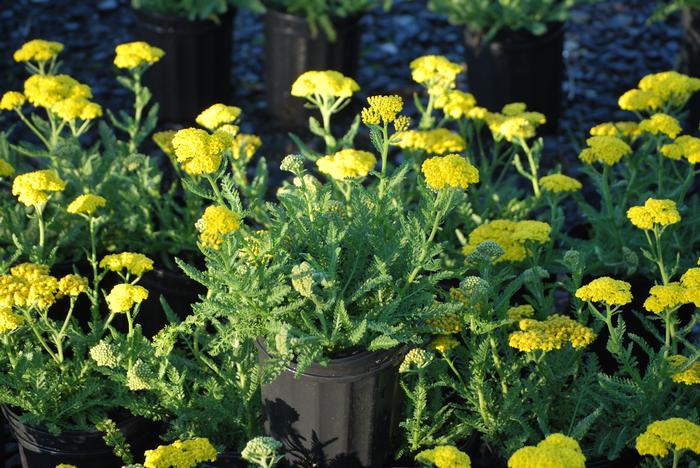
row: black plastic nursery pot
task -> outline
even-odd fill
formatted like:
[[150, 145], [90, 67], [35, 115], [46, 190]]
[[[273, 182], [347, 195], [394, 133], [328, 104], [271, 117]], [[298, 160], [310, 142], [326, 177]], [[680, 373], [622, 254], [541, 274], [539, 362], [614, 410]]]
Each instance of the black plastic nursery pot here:
[[231, 452], [224, 452], [219, 454], [218, 455], [216, 461], [212, 462], [206, 462], [199, 465], [205, 468], [246, 468], [249, 466], [238, 454]]
[[[700, 11], [687, 8], [683, 10], [682, 17], [683, 31], [681, 53], [681, 63], [682, 71], [686, 74], [695, 77], [700, 77]], [[694, 132], [698, 131], [698, 125], [700, 121], [700, 95], [696, 94], [690, 101], [688, 105], [689, 113], [688, 122], [688, 130]]]
[[[286, 462], [291, 466], [350, 468], [387, 466], [392, 461], [394, 440], [398, 429], [402, 399], [398, 381], [398, 367], [404, 355], [404, 348], [396, 348], [387, 351], [363, 352], [347, 357], [329, 360], [327, 365], [314, 364], [297, 376], [294, 364], [287, 367], [275, 381], [262, 387], [262, 397], [265, 416], [265, 429], [269, 435], [284, 443]], [[257, 340], [261, 366], [270, 358], [262, 340]]]
[[564, 23], [548, 24], [548, 31], [543, 35], [537, 36], [527, 31], [506, 29], [500, 31], [490, 42], [484, 42], [482, 32], [465, 29], [465, 55], [468, 68], [467, 75], [470, 92], [475, 96], [479, 105], [494, 111], [500, 110], [505, 104], [513, 102], [525, 102], [530, 110], [544, 113], [548, 122], [541, 128], [545, 132], [555, 132], [558, 127], [558, 122], [561, 110], [562, 84], [564, 73], [563, 47], [564, 37]]
[[135, 10], [137, 19], [135, 32], [136, 37], [164, 50], [166, 55], [145, 73], [144, 80], [160, 107], [160, 122], [164, 122], [191, 125], [198, 114], [207, 107], [218, 102], [227, 103], [231, 101], [231, 80], [234, 8], [230, 10], [224, 15], [219, 16], [217, 20], [201, 20], [191, 21], [182, 16], [161, 14], [139, 9]]
[[[23, 468], [53, 468], [61, 463], [75, 465], [81, 467], [119, 468], [124, 464], [105, 443], [99, 431], [65, 431], [57, 436], [52, 434], [46, 429], [23, 423], [19, 415], [3, 404], [2, 411], [8, 421], [11, 432], [18, 444], [21, 463]], [[137, 457], [145, 451], [158, 445], [157, 428], [155, 424], [141, 418], [129, 417], [116, 423], [131, 446], [132, 451]]]
[[192, 305], [199, 300], [199, 295], [206, 293], [206, 288], [188, 277], [184, 273], [163, 269], [155, 268], [142, 276], [140, 284], [149, 291], [149, 297], [142, 304], [137, 320], [141, 325], [145, 336], [151, 337], [161, 330], [166, 323], [167, 319], [160, 302], [161, 295], [175, 314], [181, 319], [185, 319], [192, 312]]
[[268, 112], [289, 127], [306, 127], [310, 113], [304, 106], [304, 99], [291, 96], [291, 86], [300, 74], [312, 70], [335, 70], [352, 77], [356, 75], [358, 66], [360, 33], [359, 16], [333, 19], [333, 23], [337, 36], [332, 42], [320, 28], [314, 36], [306, 18], [268, 9], [265, 15], [265, 77]]

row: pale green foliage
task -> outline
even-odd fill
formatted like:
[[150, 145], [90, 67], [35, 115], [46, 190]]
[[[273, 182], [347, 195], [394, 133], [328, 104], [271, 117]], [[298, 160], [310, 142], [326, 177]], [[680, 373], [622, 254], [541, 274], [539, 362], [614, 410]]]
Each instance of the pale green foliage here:
[[163, 14], [178, 15], [186, 17], [191, 21], [213, 19], [218, 20], [219, 16], [224, 14], [231, 9], [235, 7], [240, 7], [259, 12], [264, 11], [264, 8], [259, 0], [132, 0], [132, 4], [133, 8]]

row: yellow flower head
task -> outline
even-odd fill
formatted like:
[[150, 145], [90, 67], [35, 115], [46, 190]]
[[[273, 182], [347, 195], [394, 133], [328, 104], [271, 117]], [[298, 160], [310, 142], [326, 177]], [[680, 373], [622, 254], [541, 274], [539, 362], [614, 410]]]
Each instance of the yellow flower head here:
[[700, 288], [700, 268], [689, 268], [681, 277], [680, 282], [687, 288]]
[[534, 309], [532, 305], [527, 304], [523, 305], [510, 307], [507, 311], [507, 316], [509, 320], [519, 321], [523, 319], [529, 318], [534, 316]]
[[361, 113], [362, 122], [368, 125], [373, 124], [375, 125], [391, 123], [396, 119], [398, 114], [403, 110], [403, 99], [397, 95], [391, 95], [389, 96], [372, 96], [367, 98], [369, 107], [363, 109]]
[[479, 183], [479, 174], [477, 169], [464, 158], [457, 154], [449, 154], [445, 156], [436, 156], [425, 160], [422, 165], [421, 168], [426, 180], [426, 184], [433, 190], [437, 191], [446, 187], [465, 189], [471, 184]]
[[428, 464], [437, 468], [471, 468], [471, 461], [468, 455], [455, 447], [454, 446], [442, 445], [429, 450], [425, 450], [417, 454], [415, 460], [422, 464]]
[[679, 282], [671, 282], [665, 285], [655, 285], [649, 290], [650, 296], [644, 301], [644, 308], [648, 311], [657, 314], [659, 314], [666, 310], [672, 309], [684, 304], [690, 302], [689, 291]]
[[140, 303], [147, 299], [149, 294], [147, 290], [141, 286], [125, 283], [115, 285], [106, 297], [106, 301], [111, 312], [118, 313], [124, 313], [130, 311], [135, 305]]
[[63, 120], [69, 122], [77, 119], [86, 120], [93, 120], [104, 115], [101, 106], [83, 97], [71, 97], [60, 101], [51, 106], [51, 111]]
[[522, 319], [519, 323], [520, 330], [511, 334], [509, 338], [509, 346], [527, 352], [538, 350], [549, 351], [562, 348], [565, 344], [569, 343], [575, 348], [586, 346], [596, 338], [593, 330], [580, 324], [574, 320], [562, 315], [555, 314], [542, 321], [538, 321], [530, 319]]
[[18, 50], [14, 52], [13, 57], [16, 62], [24, 62], [33, 61], [42, 62], [50, 60], [57, 56], [65, 47], [62, 43], [40, 39], [34, 39], [23, 44]]
[[700, 163], [700, 138], [687, 135], [683, 135], [675, 139], [673, 143], [664, 145], [661, 149], [661, 153], [669, 159], [678, 160], [685, 158], [689, 163], [693, 164]]
[[684, 367], [685, 367], [688, 361], [687, 357], [680, 355], [673, 355], [668, 357], [668, 361], [672, 369], [678, 369], [672, 376], [672, 380], [677, 383], [682, 383], [686, 385], [695, 385], [700, 384], [700, 362], [696, 361], [684, 370], [679, 370]]
[[612, 306], [620, 306], [628, 304], [632, 301], [631, 286], [629, 283], [608, 277], [600, 277], [581, 287], [576, 291], [575, 296], [584, 301], [602, 303]]
[[443, 335], [435, 338], [431, 341], [429, 345], [430, 349], [434, 349], [442, 354], [444, 354], [449, 350], [459, 345], [459, 342], [454, 338], [448, 335]]
[[153, 269], [153, 260], [142, 254], [130, 252], [121, 252], [123, 253], [106, 255], [100, 262], [99, 266], [114, 272], [118, 272], [124, 269], [130, 274], [140, 276]]
[[87, 291], [88, 287], [88, 281], [85, 277], [75, 274], [69, 274], [58, 280], [58, 289], [57, 298], [68, 296], [75, 297]]
[[649, 198], [643, 206], [635, 206], [628, 209], [627, 216], [634, 226], [641, 229], [648, 230], [652, 229], [656, 225], [665, 226], [678, 223], [681, 219], [676, 204], [673, 200], [663, 199], [658, 200]]
[[588, 147], [581, 151], [579, 158], [584, 162], [590, 164], [598, 162], [611, 166], [617, 163], [624, 157], [632, 153], [631, 147], [625, 142], [619, 138], [610, 136], [594, 136], [587, 139]]
[[160, 446], [153, 450], [146, 450], [145, 455], [144, 468], [181, 468], [197, 466], [206, 461], [214, 462], [217, 457], [217, 452], [207, 438], [196, 438], [189, 440], [178, 440], [169, 445]]
[[206, 208], [204, 213], [201, 218], [197, 221], [196, 226], [200, 234], [200, 242], [205, 246], [212, 249], [218, 249], [223, 240], [224, 236], [236, 230], [240, 229], [241, 223], [241, 218], [240, 214], [231, 210], [224, 206], [213, 205]]
[[413, 80], [417, 83], [421, 84], [427, 88], [429, 93], [439, 95], [450, 89], [454, 88], [456, 77], [462, 70], [460, 65], [452, 62], [444, 56], [432, 55], [426, 55], [413, 60], [410, 65]]
[[488, 109], [479, 106], [475, 106], [466, 113], [465, 117], [470, 120], [479, 121], [486, 121], [489, 115]]
[[692, 77], [673, 71], [668, 71], [659, 73], [647, 75], [641, 79], [638, 86], [640, 90], [652, 93], [660, 98], [663, 103], [669, 103], [675, 107], [680, 107], [684, 106], [691, 95], [700, 90], [700, 79]]
[[398, 133], [407, 131], [410, 126], [411, 122], [411, 118], [404, 115], [400, 115], [396, 117], [393, 123], [395, 131]]
[[224, 124], [228, 124], [236, 121], [239, 117], [242, 111], [239, 107], [229, 106], [220, 103], [216, 103], [203, 111], [196, 117], [196, 123], [206, 128], [212, 132]]
[[498, 263], [506, 261], [511, 262], [521, 262], [529, 256], [528, 244], [544, 244], [550, 240], [551, 227], [546, 223], [532, 220], [516, 221], [497, 219], [479, 226], [469, 234], [468, 242], [463, 249], [464, 256], [474, 252], [482, 242], [491, 241], [497, 243], [505, 252], [495, 261]]
[[12, 189], [12, 194], [18, 197], [18, 201], [27, 206], [39, 205], [47, 202], [50, 195], [48, 192], [59, 192], [65, 189], [65, 182], [59, 178], [55, 171], [51, 170], [42, 170], [19, 175], [14, 179]]
[[579, 190], [582, 188], [582, 184], [577, 180], [571, 177], [561, 174], [552, 174], [542, 177], [539, 182], [541, 186], [546, 190], [552, 193], [557, 193], [574, 192]]
[[79, 196], [68, 205], [67, 212], [73, 214], [85, 214], [90, 215], [98, 208], [106, 206], [106, 199], [98, 195], [90, 194], [84, 194]]
[[231, 140], [230, 135], [228, 140], [224, 138], [222, 133], [217, 132], [212, 135], [204, 130], [192, 128], [177, 131], [172, 141], [177, 161], [181, 163], [184, 171], [191, 175], [211, 174], [217, 171], [222, 161], [222, 155], [225, 149], [230, 146]]
[[292, 96], [310, 98], [317, 96], [343, 98], [348, 98], [360, 89], [358, 84], [351, 78], [345, 76], [337, 71], [327, 70], [325, 71], [308, 71], [299, 76], [292, 85], [291, 92]]
[[659, 109], [663, 106], [663, 99], [658, 95], [652, 92], [634, 89], [626, 92], [618, 99], [618, 104], [621, 109], [631, 111], [655, 111]]
[[174, 147], [172, 142], [175, 135], [178, 132], [174, 130], [166, 130], [164, 131], [156, 132], [152, 137], [152, 139], [165, 154], [169, 156], [174, 156], [175, 152]]
[[675, 138], [680, 133], [682, 129], [678, 121], [674, 117], [661, 113], [656, 113], [649, 118], [641, 121], [639, 124], [639, 131], [650, 133], [655, 135], [660, 134], [664, 134], [671, 138]]
[[427, 153], [432, 154], [440, 155], [448, 153], [455, 153], [463, 151], [466, 146], [464, 139], [458, 134], [447, 129], [443, 128], [429, 130], [410, 130], [397, 133], [395, 136], [396, 145], [402, 148], [407, 149], [421, 150]]
[[4, 93], [0, 99], [0, 110], [17, 110], [21, 108], [26, 102], [26, 97], [21, 92], [15, 91], [9, 91]]
[[131, 69], [136, 68], [144, 64], [152, 64], [157, 62], [166, 54], [161, 48], [154, 47], [143, 41], [137, 41], [118, 45], [115, 50], [116, 55], [114, 61], [114, 65], [123, 69]]
[[476, 100], [472, 94], [457, 90], [450, 90], [452, 91], [439, 95], [435, 101], [435, 109], [441, 109], [445, 115], [455, 120], [465, 117], [476, 105]]
[[672, 450], [681, 451], [688, 450], [696, 454], [700, 454], [700, 425], [694, 423], [686, 419], [680, 418], [672, 418], [664, 420], [656, 421], [648, 425], [646, 431], [637, 438], [636, 443], [637, 451], [642, 455], [649, 455], [659, 457], [664, 457]]
[[92, 98], [92, 93], [89, 86], [81, 83], [67, 75], [32, 75], [24, 82], [24, 94], [29, 102], [36, 107], [42, 107], [50, 109], [59, 102], [71, 98], [83, 98], [87, 99]]
[[585, 457], [577, 441], [569, 437], [562, 434], [552, 434], [548, 436], [536, 446], [527, 446], [517, 450], [513, 454], [508, 461], [508, 468], [585, 468]]
[[12, 176], [15, 172], [14, 168], [11, 164], [4, 160], [0, 159], [0, 177], [8, 177]]
[[[441, 333], [446, 334], [452, 334], [460, 332], [463, 328], [462, 323], [458, 315], [453, 313], [449, 313], [442, 316], [435, 318], [430, 319], [426, 321], [427, 325], [437, 328]], [[454, 287], [450, 292], [455, 291], [460, 291]]]
[[626, 138], [634, 139], [639, 136], [639, 125], [637, 122], [629, 121], [619, 121], [617, 122], [606, 122], [595, 126], [590, 129], [590, 136], [597, 136], [628, 137]]
[[41, 276], [45, 276], [49, 274], [49, 266], [45, 265], [30, 263], [23, 263], [15, 266], [10, 269], [10, 273], [12, 276], [19, 277], [29, 280], [31, 280]]
[[510, 142], [517, 140], [525, 140], [534, 137], [536, 133], [536, 127], [527, 119], [521, 116], [509, 116], [504, 119], [494, 128], [492, 128], [494, 135], [497, 139], [503, 138]]
[[242, 159], [246, 161], [251, 159], [255, 153], [260, 147], [262, 144], [262, 140], [257, 135], [240, 133], [235, 136], [231, 145], [231, 155], [235, 160]]
[[340, 180], [363, 177], [367, 176], [376, 164], [376, 158], [372, 153], [353, 149], [344, 149], [333, 154], [320, 158], [316, 161], [319, 171], [332, 177], [333, 179]]
[[20, 327], [24, 322], [24, 317], [11, 311], [11, 308], [0, 305], [0, 334], [12, 331]]
[[48, 266], [29, 263], [23, 263], [10, 268], [10, 275], [0, 275], [0, 308], [25, 307], [36, 307], [42, 309], [48, 308], [55, 302], [58, 289], [58, 280], [48, 274], [49, 270]]

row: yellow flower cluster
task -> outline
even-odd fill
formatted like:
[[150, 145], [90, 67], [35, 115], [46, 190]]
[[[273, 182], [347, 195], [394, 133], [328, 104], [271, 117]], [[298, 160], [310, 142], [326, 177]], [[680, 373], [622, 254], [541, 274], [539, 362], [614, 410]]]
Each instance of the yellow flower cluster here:
[[582, 150], [578, 157], [584, 162], [590, 164], [598, 162], [606, 165], [611, 166], [617, 163], [624, 157], [632, 153], [631, 147], [625, 142], [618, 137], [610, 136], [592, 136], [586, 140], [588, 147]]
[[585, 457], [577, 441], [563, 434], [555, 433], [548, 436], [536, 446], [527, 446], [517, 450], [513, 454], [508, 461], [508, 468], [585, 468]]
[[68, 274], [60, 279], [58, 282], [58, 286], [57, 299], [66, 296], [75, 297], [87, 291], [89, 282], [85, 277], [75, 274]]
[[431, 130], [410, 130], [397, 133], [395, 136], [396, 145], [404, 149], [422, 150], [426, 153], [440, 155], [448, 153], [454, 153], [463, 151], [466, 147], [464, 139], [460, 135], [445, 128], [440, 128]]
[[[439, 329], [441, 333], [446, 334], [450, 334], [459, 333], [463, 328], [462, 323], [458, 315], [453, 313], [449, 313], [442, 316], [430, 319], [426, 321], [427, 325]], [[454, 288], [449, 292], [456, 291], [460, 291]]]
[[448, 335], [444, 335], [433, 338], [429, 344], [429, 348], [437, 351], [444, 354], [449, 350], [459, 345], [458, 340]]
[[467, 189], [469, 185], [479, 182], [479, 173], [477, 169], [463, 157], [457, 154], [449, 154], [445, 156], [436, 156], [425, 160], [422, 165], [421, 168], [426, 180], [426, 184], [433, 190], [437, 191], [446, 187], [454, 188]]
[[508, 319], [516, 321], [529, 318], [534, 316], [534, 307], [528, 304], [523, 305], [510, 307], [507, 311], [507, 315]]
[[223, 152], [231, 145], [232, 139], [229, 135], [222, 132], [217, 132], [210, 134], [204, 130], [192, 128], [187, 128], [178, 131], [172, 139], [172, 143], [175, 153], [177, 161], [181, 163], [183, 170], [190, 175], [210, 174], [216, 172], [221, 164]]
[[358, 84], [351, 78], [345, 76], [341, 73], [336, 71], [329, 70], [325, 71], [308, 71], [299, 76], [292, 85], [291, 92], [293, 96], [307, 98], [317, 96], [343, 98], [348, 98], [360, 89]]
[[239, 107], [225, 105], [220, 103], [216, 103], [211, 106], [200, 113], [195, 119], [196, 123], [212, 131], [213, 131], [225, 124], [228, 124], [236, 121], [240, 115], [242, 111]]
[[683, 107], [691, 96], [700, 89], [700, 79], [687, 76], [674, 71], [668, 71], [649, 75], [642, 78], [637, 89], [630, 90], [620, 97], [619, 104], [622, 109], [633, 111], [653, 111], [667, 105], [677, 108]]
[[48, 41], [41, 39], [34, 39], [23, 44], [18, 50], [14, 52], [13, 57], [16, 62], [24, 62], [33, 61], [42, 62], [50, 60], [57, 56], [64, 48], [64, 46], [61, 42]]
[[469, 456], [455, 447], [450, 445], [443, 445], [441, 446], [437, 446], [431, 449], [422, 451], [416, 455], [416, 461], [422, 464], [428, 464], [437, 468], [471, 468], [471, 461]]
[[394, 121], [403, 108], [403, 100], [399, 95], [379, 96], [371, 96], [367, 98], [369, 107], [362, 109], [361, 116], [363, 123], [367, 125], [372, 125], [387, 124]]
[[206, 461], [214, 462], [217, 457], [217, 451], [207, 438], [196, 438], [189, 440], [182, 441], [178, 440], [167, 446], [160, 446], [153, 450], [146, 450], [145, 455], [144, 468], [190, 468]]
[[131, 69], [136, 68], [144, 64], [152, 64], [157, 62], [166, 54], [161, 48], [154, 47], [143, 41], [137, 41], [118, 45], [115, 49], [116, 55], [114, 61], [114, 65], [123, 69]]
[[18, 196], [18, 201], [27, 206], [38, 205], [48, 202], [50, 194], [47, 192], [59, 192], [65, 189], [65, 182], [52, 170], [42, 170], [23, 174], [16, 177], [13, 182], [12, 191], [13, 195]]
[[640, 455], [648, 455], [656, 457], [664, 457], [668, 455], [671, 450], [678, 451], [689, 450], [700, 455], [700, 425], [694, 423], [686, 419], [680, 418], [671, 418], [665, 420], [655, 421], [648, 425], [646, 431], [636, 438], [636, 448]]
[[450, 89], [454, 88], [456, 77], [462, 70], [460, 65], [452, 62], [444, 56], [432, 55], [427, 55], [415, 59], [410, 63], [410, 67], [414, 81], [425, 86], [430, 94], [436, 95], [440, 95]]
[[29, 102], [36, 107], [42, 107], [50, 109], [62, 100], [74, 98], [83, 98], [88, 99], [92, 97], [92, 93], [89, 86], [81, 83], [67, 75], [62, 74], [60, 75], [32, 75], [24, 82], [24, 94]]
[[669, 159], [678, 160], [685, 158], [689, 163], [693, 164], [700, 163], [700, 138], [687, 135], [684, 135], [679, 137], [672, 143], [662, 146], [661, 153]]
[[582, 188], [582, 184], [577, 180], [571, 177], [561, 174], [551, 174], [540, 178], [540, 185], [546, 190], [552, 193], [574, 192], [579, 190]]
[[[693, 385], [700, 384], [700, 362], [695, 361], [687, 368], [685, 370], [674, 372], [672, 376], [672, 380], [677, 383], [682, 383], [686, 385]], [[681, 355], [673, 355], [668, 357], [668, 362], [673, 369], [680, 369], [687, 365], [688, 358]]]
[[524, 103], [517, 102], [506, 104], [502, 109], [501, 113], [497, 113], [487, 112], [484, 117], [495, 139], [505, 139], [508, 141], [512, 141], [517, 138], [524, 140], [534, 136], [538, 126], [546, 123], [546, 118], [542, 113], [528, 111]]
[[90, 215], [97, 209], [106, 206], [106, 199], [102, 196], [91, 194], [84, 194], [79, 196], [68, 205], [67, 212], [73, 214], [83, 214]]
[[679, 282], [671, 282], [664, 285], [656, 285], [651, 288], [649, 292], [649, 296], [644, 303], [644, 307], [647, 311], [658, 314], [685, 304], [691, 302], [691, 298], [689, 289]]
[[24, 318], [20, 315], [13, 312], [12, 311], [11, 307], [0, 306], [0, 334], [12, 331], [20, 327], [24, 323]]
[[353, 149], [344, 149], [333, 154], [319, 158], [316, 162], [319, 171], [330, 176], [334, 179], [339, 180], [362, 177], [366, 177], [376, 164], [376, 158], [372, 153]]
[[530, 319], [524, 319], [519, 322], [520, 331], [513, 332], [509, 337], [509, 346], [527, 352], [535, 350], [549, 351], [562, 348], [566, 343], [570, 343], [574, 348], [579, 348], [589, 344], [596, 338], [593, 330], [580, 324], [566, 316], [555, 314], [542, 321]]
[[620, 121], [616, 122], [605, 122], [595, 126], [590, 129], [590, 136], [601, 136], [624, 137], [635, 139], [639, 136], [639, 125], [637, 122], [629, 121]]
[[240, 214], [231, 210], [224, 206], [216, 205], [212, 205], [206, 208], [201, 218], [197, 221], [196, 226], [200, 234], [200, 242], [205, 246], [214, 250], [218, 249], [223, 241], [224, 236], [236, 230], [240, 229], [241, 223], [241, 218]]
[[467, 116], [472, 109], [476, 106], [476, 100], [472, 94], [458, 90], [452, 90], [448, 92], [440, 95], [436, 98], [434, 106], [437, 109], [442, 109], [443, 113], [453, 119], [459, 119]]
[[45, 310], [55, 302], [59, 287], [59, 281], [54, 277], [49, 275], [49, 266], [26, 263], [11, 268], [10, 274], [0, 275], [0, 308], [10, 309], [14, 307], [36, 307]]
[[257, 135], [240, 133], [235, 136], [231, 145], [231, 154], [234, 160], [238, 160], [242, 158], [244, 161], [250, 160], [262, 144], [262, 140]]
[[524, 260], [528, 255], [527, 244], [542, 244], [550, 241], [551, 226], [546, 223], [532, 220], [516, 221], [497, 219], [479, 226], [469, 234], [468, 242], [463, 249], [464, 255], [468, 255], [475, 251], [480, 244], [487, 241], [494, 241], [504, 250], [504, 254], [499, 257], [496, 262], [510, 261], [517, 262]]
[[426, 367], [430, 362], [433, 354], [421, 348], [412, 348], [406, 355], [399, 368], [399, 373], [404, 373], [414, 369], [420, 369]]
[[654, 134], [654, 135], [663, 134], [671, 138], [676, 138], [682, 129], [678, 120], [671, 116], [663, 113], [656, 113], [649, 118], [641, 121], [638, 127], [639, 131]]
[[608, 277], [600, 277], [593, 280], [588, 284], [581, 287], [576, 291], [575, 296], [583, 301], [603, 303], [612, 306], [620, 306], [628, 304], [632, 301], [631, 286], [629, 283]]
[[106, 301], [108, 305], [109, 310], [114, 313], [124, 313], [129, 311], [135, 305], [142, 302], [148, 298], [148, 291], [141, 286], [127, 283], [124, 283], [115, 285], [106, 297]]
[[124, 269], [130, 274], [140, 276], [153, 269], [153, 260], [142, 254], [130, 252], [121, 252], [123, 253], [106, 255], [101, 261], [99, 266], [114, 272], [118, 272]]
[[635, 206], [628, 209], [627, 216], [634, 226], [641, 229], [648, 230], [653, 229], [655, 225], [665, 226], [677, 223], [681, 221], [680, 215], [677, 209], [676, 203], [672, 200], [664, 199], [650, 199], [647, 200], [643, 206]]
[[71, 97], [58, 102], [51, 107], [51, 111], [63, 120], [69, 122], [76, 119], [87, 120], [93, 120], [102, 116], [103, 112], [101, 106], [83, 97]]
[[14, 168], [11, 164], [4, 160], [0, 159], [0, 177], [8, 177], [12, 176], [15, 172]]
[[26, 102], [26, 98], [21, 92], [15, 91], [7, 91], [0, 99], [0, 110], [16, 110], [21, 108]]

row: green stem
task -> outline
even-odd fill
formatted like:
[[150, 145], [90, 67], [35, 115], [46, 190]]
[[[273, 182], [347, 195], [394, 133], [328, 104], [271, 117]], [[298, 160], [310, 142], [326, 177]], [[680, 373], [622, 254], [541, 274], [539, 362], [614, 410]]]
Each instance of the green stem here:
[[22, 121], [33, 131], [46, 147], [49, 152], [52, 148], [50, 143], [43, 135], [23, 114], [20, 109], [16, 109], [16, 112]]
[[508, 388], [506, 383], [504, 374], [502, 368], [502, 363], [498, 354], [497, 346], [493, 336], [489, 336], [489, 341], [495, 368], [499, 377], [501, 386], [502, 393], [504, 396], [508, 393]]
[[41, 335], [37, 329], [35, 324], [30, 315], [28, 310], [22, 310], [25, 320], [33, 334], [39, 342], [42, 347], [57, 364], [60, 364], [61, 362], [58, 357], [50, 348], [47, 343]]
[[433, 95], [429, 93], [428, 105], [423, 113], [422, 113], [420, 122], [419, 123], [419, 130], [426, 130], [430, 129], [433, 125], [433, 119], [432, 114], [434, 106], [434, 99]]
[[[424, 261], [429, 251], [430, 244], [432, 243], [438, 231], [443, 215], [443, 210], [440, 209], [440, 205], [443, 198], [445, 198], [445, 191], [443, 190], [438, 192], [434, 206], [435, 208], [435, 215], [430, 233], [424, 245], [415, 267], [408, 277], [407, 282], [402, 291], [405, 292], [406, 288], [413, 282], [422, 269]], [[446, 208], [451, 204], [452, 193], [450, 190], [448, 197]]]
[[382, 139], [383, 137], [381, 152], [381, 169], [379, 191], [379, 200], [383, 199], [386, 181], [387, 168], [388, 160], [389, 142], [388, 133], [388, 123], [384, 123], [382, 130]]
[[620, 247], [624, 244], [622, 240], [618, 225], [614, 215], [614, 212], [609, 182], [609, 165], [603, 165], [602, 184], [602, 195], [607, 219], [612, 226], [618, 245], [616, 246]]
[[45, 224], [43, 216], [43, 211], [45, 204], [38, 204], [34, 205], [36, 217], [38, 225], [39, 233], [39, 241], [38, 239], [40, 257], [43, 259], [45, 243]]

